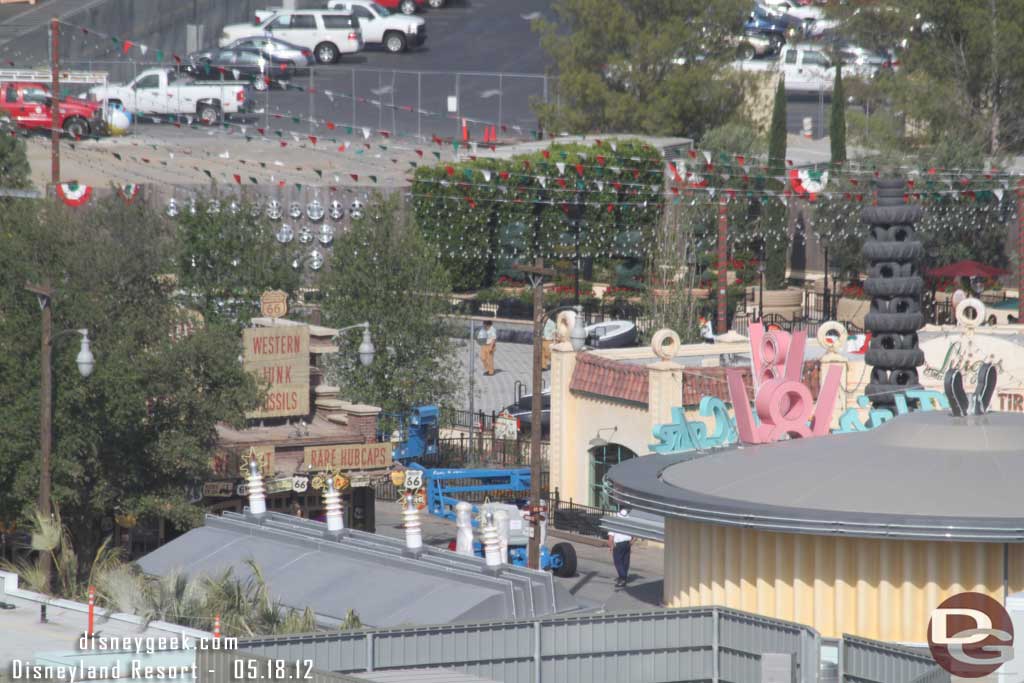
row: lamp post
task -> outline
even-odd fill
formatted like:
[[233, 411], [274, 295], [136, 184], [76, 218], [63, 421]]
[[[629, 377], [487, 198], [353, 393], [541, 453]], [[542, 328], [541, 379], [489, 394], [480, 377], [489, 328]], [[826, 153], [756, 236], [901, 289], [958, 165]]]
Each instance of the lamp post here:
[[[24, 289], [36, 295], [42, 312], [42, 324], [40, 370], [41, 374], [40, 393], [40, 446], [41, 450], [40, 475], [40, 482], [37, 506], [42, 519], [47, 520], [51, 518], [52, 511], [51, 490], [51, 462], [53, 435], [53, 425], [52, 406], [53, 398], [52, 375], [52, 348], [57, 339], [72, 334], [80, 334], [81, 344], [76, 360], [81, 377], [90, 377], [95, 366], [95, 359], [92, 353], [87, 329], [68, 329], [53, 335], [52, 326], [52, 301], [55, 292], [50, 286], [27, 283]], [[44, 552], [40, 557], [45, 584], [49, 588], [51, 569], [50, 557]]]
[[365, 367], [371, 365], [375, 357], [375, 347], [372, 341], [368, 322], [361, 323], [338, 329], [337, 332], [340, 337], [341, 333], [355, 329], [363, 329], [363, 338], [358, 348], [358, 352], [360, 363]]

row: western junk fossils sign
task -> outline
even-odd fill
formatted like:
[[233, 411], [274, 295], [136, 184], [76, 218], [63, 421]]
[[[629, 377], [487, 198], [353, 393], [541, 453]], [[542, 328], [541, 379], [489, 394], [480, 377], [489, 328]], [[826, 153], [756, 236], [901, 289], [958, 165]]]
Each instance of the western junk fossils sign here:
[[245, 368], [270, 385], [263, 407], [246, 415], [250, 418], [277, 417], [307, 415], [309, 411], [309, 326], [288, 326], [248, 328], [243, 331], [244, 354], [243, 363]]
[[390, 467], [393, 461], [392, 456], [392, 444], [388, 442], [380, 443], [314, 446], [304, 448], [304, 462], [307, 468], [315, 471], [320, 470], [329, 470], [334, 471], [384, 469]]

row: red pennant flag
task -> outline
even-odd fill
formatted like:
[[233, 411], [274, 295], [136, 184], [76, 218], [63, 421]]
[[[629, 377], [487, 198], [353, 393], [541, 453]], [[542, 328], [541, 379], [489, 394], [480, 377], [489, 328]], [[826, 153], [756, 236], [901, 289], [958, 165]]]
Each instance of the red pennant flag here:
[[176, 54], [172, 53], [172, 56], [176, 63], [180, 65], [182, 61], [181, 57]]
[[288, 143], [284, 141], [280, 141], [280, 147], [284, 148], [285, 146], [286, 148]]
[[578, 174], [581, 179], [584, 175], [584, 167], [582, 163], [577, 163], [575, 167], [576, 170]]
[[308, 137], [312, 144], [315, 145], [317, 144], [317, 140], [318, 140], [317, 136], [311, 135], [308, 136]]
[[279, 188], [284, 188], [286, 184], [284, 180], [282, 180], [278, 182]]
[[510, 175], [507, 171], [500, 171], [499, 173], [499, 177], [504, 180], [505, 180], [509, 179]]
[[476, 208], [476, 203], [472, 198], [467, 196], [466, 199], [469, 204], [471, 208]]
[[602, 155], [597, 155], [596, 159], [599, 165], [603, 167], [605, 165], [606, 161], [605, 157]]
[[550, 157], [550, 151], [546, 149], [542, 151], [542, 154], [545, 159], [549, 159]]
[[455, 168], [449, 165], [444, 168], [449, 176], [453, 176], [455, 172]]
[[338, 151], [340, 152], [344, 152], [346, 150], [346, 146], [343, 144], [338, 147]]
[[695, 150], [688, 150], [688, 154], [691, 159], [695, 159], [697, 156], [697, 151]]
[[238, 174], [234, 174], [233, 177], [236, 182], [236, 183], [240, 185], [242, 183], [242, 179], [240, 175]]
[[127, 55], [131, 48], [133, 47], [134, 43], [129, 40], [125, 40], [122, 46], [123, 54]]
[[263, 128], [257, 128], [257, 130], [260, 134], [261, 136], [265, 135], [265, 129]]
[[415, 152], [421, 159], [423, 156], [423, 150], [417, 149], [416, 148]]
[[330, 130], [334, 130], [335, 129], [335, 125], [332, 121], [327, 121], [326, 123], [326, 127]]
[[353, 181], [358, 182], [359, 178], [359, 175], [354, 173], [351, 173], [350, 176], [353, 180]]
[[610, 213], [614, 212], [614, 205], [610, 203], [607, 206], [607, 211]]
[[560, 177], [556, 179], [558, 183], [562, 188], [566, 188], [567, 185], [566, 180], [562, 177]]
[[736, 159], [738, 164], [742, 166], [743, 164], [744, 166], [745, 158], [743, 155], [736, 155]]

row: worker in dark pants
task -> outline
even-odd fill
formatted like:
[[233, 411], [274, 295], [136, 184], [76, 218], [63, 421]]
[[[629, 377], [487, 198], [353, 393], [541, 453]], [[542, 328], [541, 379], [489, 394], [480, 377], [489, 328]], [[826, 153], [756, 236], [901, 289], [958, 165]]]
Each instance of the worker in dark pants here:
[[[629, 578], [629, 571], [631, 548], [634, 540], [632, 536], [615, 532], [609, 532], [608, 543], [612, 551], [613, 558], [613, 562], [617, 572], [618, 578], [615, 584], [616, 588], [625, 586]], [[628, 511], [623, 509], [618, 512], [618, 516], [622, 518], [628, 517]]]

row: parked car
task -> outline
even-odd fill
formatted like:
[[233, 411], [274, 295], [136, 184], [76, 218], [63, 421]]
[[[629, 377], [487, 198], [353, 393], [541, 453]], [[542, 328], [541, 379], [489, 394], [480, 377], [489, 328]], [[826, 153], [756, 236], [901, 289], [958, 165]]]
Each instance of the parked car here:
[[849, 72], [857, 76], [865, 78], [875, 78], [881, 71], [895, 69], [894, 60], [891, 55], [882, 51], [874, 51], [854, 45], [845, 45], [838, 48], [838, 55], [843, 65], [844, 75]]
[[[401, 12], [402, 14], [411, 15], [415, 13], [426, 4], [426, 0], [376, 0], [382, 7], [389, 10]], [[432, 7], [438, 7], [443, 6], [444, 2], [442, 0], [440, 5], [431, 4]]]
[[321, 64], [335, 63], [343, 54], [353, 54], [363, 50], [363, 37], [358, 20], [349, 13], [327, 10], [308, 10], [302, 11], [280, 10], [257, 11], [254, 23], [229, 25], [224, 27], [218, 45], [223, 47], [241, 38], [251, 36], [255, 30], [312, 51], [317, 62]]
[[255, 48], [236, 48], [232, 49], [221, 49], [195, 53], [188, 56], [188, 61], [182, 69], [190, 75], [201, 80], [245, 81], [251, 83], [255, 90], [264, 91], [275, 85], [279, 85], [290, 80], [294, 76], [295, 68], [291, 62], [274, 58]]
[[781, 43], [773, 36], [755, 31], [746, 31], [741, 35], [733, 37], [729, 40], [729, 44], [735, 46], [738, 59], [747, 60], [770, 55], [777, 53], [781, 48]]
[[[42, 82], [0, 82], [0, 108], [20, 127], [25, 129], [48, 130], [52, 125], [52, 111], [51, 107], [53, 100], [49, 87]], [[60, 100], [59, 112], [61, 128], [70, 136], [77, 139], [100, 133], [104, 130], [101, 105], [97, 103], [73, 99]]]
[[426, 40], [426, 24], [424, 18], [397, 15], [390, 12], [378, 1], [368, 0], [330, 0], [328, 7], [350, 13], [359, 20], [365, 44], [382, 44], [389, 52], [396, 53], [403, 52], [411, 46], [421, 46]]
[[786, 45], [782, 49], [779, 59], [775, 61], [739, 61], [732, 64], [740, 71], [779, 71], [785, 77], [785, 88], [787, 92], [819, 92], [830, 93], [833, 87], [834, 77], [833, 65], [822, 48], [815, 45]]
[[312, 50], [266, 35], [254, 35], [238, 39], [224, 47], [228, 49], [241, 48], [257, 48], [273, 58], [288, 62], [297, 69], [312, 65], [315, 59]]
[[91, 88], [87, 95], [91, 100], [120, 104], [131, 113], [166, 115], [197, 115], [200, 121], [207, 124], [217, 123], [224, 115], [243, 113], [249, 109], [245, 85], [240, 83], [218, 84], [180, 76], [175, 69], [154, 68], [142, 72], [133, 80], [125, 84], [113, 84]]

